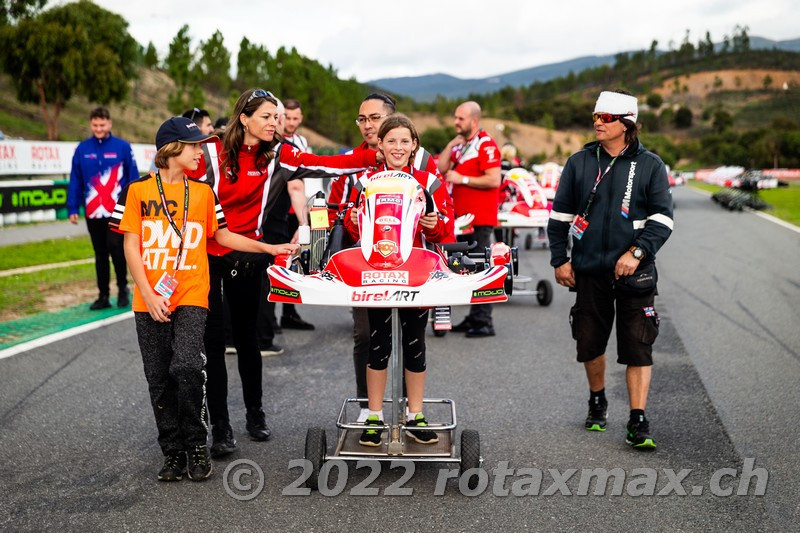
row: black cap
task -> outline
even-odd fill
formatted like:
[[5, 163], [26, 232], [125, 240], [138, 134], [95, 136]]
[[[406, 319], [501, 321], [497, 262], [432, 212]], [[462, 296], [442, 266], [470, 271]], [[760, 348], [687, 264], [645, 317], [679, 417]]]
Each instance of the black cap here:
[[216, 138], [216, 135], [205, 135], [201, 133], [198, 127], [194, 122], [187, 118], [181, 117], [172, 117], [161, 125], [157, 132], [155, 142], [157, 150], [170, 143], [176, 141], [186, 143], [199, 143], [207, 141], [212, 138]]

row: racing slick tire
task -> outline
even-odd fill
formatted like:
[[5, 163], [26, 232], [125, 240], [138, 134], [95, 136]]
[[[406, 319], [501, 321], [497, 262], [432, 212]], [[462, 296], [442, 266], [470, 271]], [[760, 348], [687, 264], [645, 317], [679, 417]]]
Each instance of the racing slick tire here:
[[[478, 431], [474, 430], [466, 429], [461, 431], [460, 441], [461, 463], [460, 461], [459, 476], [472, 469], [479, 468], [481, 464], [480, 447], [480, 440]], [[479, 482], [479, 477], [473, 474], [468, 481], [468, 486], [472, 491], [476, 488]]]
[[305, 485], [312, 490], [317, 490], [320, 471], [324, 463], [327, 451], [326, 435], [324, 429], [317, 427], [312, 427], [308, 429], [305, 442], [305, 459], [311, 463], [312, 467], [312, 474], [305, 480]]

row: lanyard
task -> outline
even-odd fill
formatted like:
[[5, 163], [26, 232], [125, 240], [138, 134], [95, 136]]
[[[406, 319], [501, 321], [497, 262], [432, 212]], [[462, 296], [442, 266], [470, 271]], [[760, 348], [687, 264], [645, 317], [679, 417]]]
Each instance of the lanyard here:
[[156, 175], [156, 182], [165, 216], [173, 229], [180, 239], [179, 251], [176, 257], [174, 271], [177, 272], [184, 248], [184, 239], [188, 221], [189, 191], [188, 180], [186, 176], [183, 177], [184, 185], [184, 210], [183, 225], [180, 230], [169, 212], [160, 173], [157, 170]]
[[607, 168], [601, 174], [600, 159], [600, 146], [598, 143], [597, 149], [598, 171], [594, 185], [588, 197], [587, 204], [582, 215], [582, 218], [586, 219], [591, 205], [596, 195], [597, 188], [599, 184], [605, 176], [612, 168], [618, 157], [624, 153], [628, 147], [627, 145], [615, 156], [611, 160]]
[[464, 158], [468, 152], [473, 146], [473, 144], [476, 144], [479, 137], [479, 133], [483, 130], [478, 130], [471, 140], [465, 144], [464, 149], [461, 151], [454, 167], [461, 164]]

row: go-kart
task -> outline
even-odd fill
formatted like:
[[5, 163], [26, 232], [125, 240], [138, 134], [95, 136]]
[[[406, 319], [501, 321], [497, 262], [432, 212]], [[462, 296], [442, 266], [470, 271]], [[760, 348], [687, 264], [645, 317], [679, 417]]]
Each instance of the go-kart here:
[[[500, 206], [498, 213], [498, 228], [501, 240], [513, 247], [515, 239], [515, 234], [518, 229], [537, 229], [537, 238], [543, 247], [547, 247], [546, 230], [551, 206], [544, 189], [537, 181], [531, 173], [522, 168], [513, 168], [506, 174], [501, 191], [501, 197], [505, 200]], [[545, 306], [549, 305], [552, 301], [553, 291], [552, 286], [548, 280], [538, 280], [535, 290], [528, 289], [528, 284], [533, 282], [533, 277], [517, 275], [514, 279], [514, 293], [520, 295], [535, 295], [539, 304]], [[527, 233], [525, 243], [526, 250], [532, 248], [533, 234]]]
[[476, 261], [463, 251], [452, 251], [464, 245], [457, 244], [449, 252], [413, 246], [420, 214], [434, 212], [433, 199], [414, 177], [399, 171], [387, 171], [374, 174], [365, 184], [356, 207], [361, 238], [359, 246], [331, 253], [326, 263], [316, 270], [317, 258], [305, 260], [306, 269], [294, 267], [297, 257], [279, 256], [267, 270], [270, 281], [270, 301], [297, 304], [392, 308], [391, 398], [383, 401], [391, 405], [391, 419], [383, 428], [381, 446], [369, 449], [359, 444], [359, 437], [365, 426], [349, 419], [347, 407], [368, 401], [364, 398], [344, 399], [337, 421], [338, 436], [334, 453], [328, 455], [325, 430], [318, 427], [309, 428], [306, 438], [305, 456], [313, 465], [313, 473], [305, 483], [309, 488], [317, 488], [318, 476], [325, 460], [334, 459], [355, 461], [366, 458], [384, 461], [418, 461], [460, 463], [461, 473], [481, 465], [478, 432], [469, 430], [461, 431], [460, 455], [456, 453], [455, 441], [456, 417], [454, 402], [450, 399], [424, 398], [423, 403], [449, 406], [450, 422], [428, 425], [439, 436], [439, 443], [425, 446], [405, 437], [405, 398], [401, 398], [402, 360], [398, 307], [434, 307], [507, 301], [506, 287], [510, 287], [513, 265], [512, 250], [503, 243], [497, 243]]

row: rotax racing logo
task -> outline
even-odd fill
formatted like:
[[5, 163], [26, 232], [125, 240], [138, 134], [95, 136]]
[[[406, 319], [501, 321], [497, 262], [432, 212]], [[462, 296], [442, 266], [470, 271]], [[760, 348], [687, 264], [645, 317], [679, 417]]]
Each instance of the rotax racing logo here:
[[353, 291], [351, 295], [351, 302], [414, 302], [419, 294], [419, 291], [398, 290], [394, 291], [384, 290], [386, 291], [376, 292], [364, 290], [360, 291]]
[[362, 271], [362, 285], [384, 284], [389, 285], [409, 285], [409, 280], [408, 271]]

